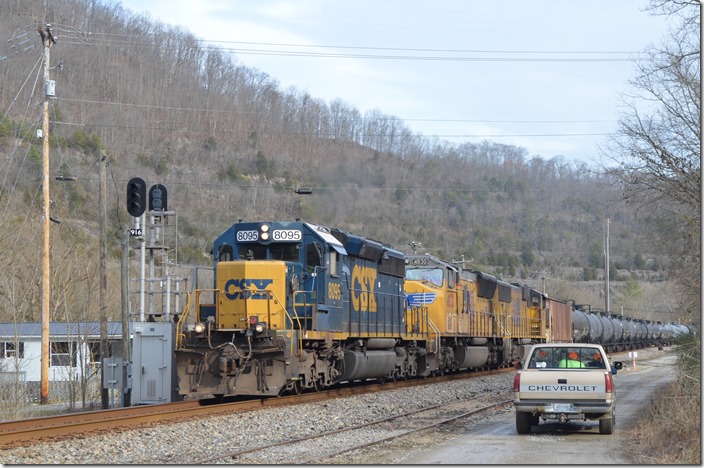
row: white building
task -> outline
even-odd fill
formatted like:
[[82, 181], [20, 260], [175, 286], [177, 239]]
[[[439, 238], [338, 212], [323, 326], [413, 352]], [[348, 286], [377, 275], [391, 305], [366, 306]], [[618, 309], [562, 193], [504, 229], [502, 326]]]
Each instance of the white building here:
[[[50, 340], [49, 347], [49, 382], [71, 382], [85, 381], [96, 377], [100, 382], [100, 322], [65, 323], [61, 322], [51, 322], [49, 329]], [[39, 397], [39, 387], [41, 379], [41, 365], [42, 345], [41, 341], [42, 323], [0, 323], [0, 386], [24, 384], [28, 387], [31, 400]], [[108, 322], [108, 344], [115, 355], [122, 355], [122, 323]], [[63, 399], [53, 390], [50, 383], [50, 399]], [[63, 394], [65, 388], [61, 385], [54, 385], [55, 389], [61, 389]]]

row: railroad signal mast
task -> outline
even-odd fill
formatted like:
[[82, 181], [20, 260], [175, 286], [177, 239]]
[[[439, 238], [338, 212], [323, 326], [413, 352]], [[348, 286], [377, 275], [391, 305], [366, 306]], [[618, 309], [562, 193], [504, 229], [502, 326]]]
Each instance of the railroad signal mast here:
[[[130, 400], [132, 405], [171, 402], [174, 398], [173, 346], [174, 340], [175, 322], [181, 311], [181, 300], [186, 291], [186, 279], [172, 274], [169, 267], [177, 262], [177, 215], [175, 211], [168, 211], [167, 188], [161, 184], [152, 185], [147, 192], [147, 184], [140, 177], [133, 177], [127, 184], [127, 211], [133, 218], [133, 226], [129, 231], [129, 239], [137, 239], [140, 254], [139, 279], [127, 278], [127, 301], [126, 314], [129, 318], [129, 335], [133, 338], [129, 360], [132, 369], [140, 370], [128, 374], [124, 388], [126, 395], [131, 388]], [[132, 312], [132, 299], [137, 294], [139, 298], [138, 312]]]

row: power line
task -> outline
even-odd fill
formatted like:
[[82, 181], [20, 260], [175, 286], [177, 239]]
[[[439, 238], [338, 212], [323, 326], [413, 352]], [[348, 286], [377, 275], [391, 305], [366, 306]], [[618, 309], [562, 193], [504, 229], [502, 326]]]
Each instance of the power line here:
[[[218, 50], [225, 53], [248, 55], [283, 56], [319, 58], [337, 58], [391, 60], [486, 62], [632, 62], [642, 55], [642, 52], [613, 51], [562, 51], [550, 50], [540, 51], [518, 50], [445, 49], [384, 47], [297, 44], [291, 43], [269, 43], [196, 39], [205, 50]], [[144, 36], [102, 33], [83, 33], [79, 35], [75, 30], [67, 30], [77, 42], [64, 39], [64, 44], [73, 44], [103, 46], [109, 47], [130, 45], [140, 47], [155, 47], [157, 43], [152, 36]], [[317, 52], [305, 50], [306, 48], [369, 51], [383, 51], [406, 52], [409, 54], [389, 54], [330, 52]], [[298, 50], [256, 48], [248, 47], [223, 47], [210, 44], [238, 44], [244, 46], [253, 46], [298, 48]], [[178, 50], [176, 46], [171, 47], [157, 44], [165, 50]], [[446, 54], [444, 55], [419, 55], [419, 53]], [[480, 56], [469, 56], [465, 54], [476, 54]], [[493, 53], [494, 56], [481, 56]], [[536, 57], [536, 55], [545, 55], [545, 57]], [[610, 57], [614, 55], [621, 55], [621, 57]], [[579, 57], [569, 57], [575, 54]], [[593, 57], [583, 57], [589, 54]], [[500, 56], [510, 54], [514, 56]]]
[[[394, 117], [362, 117], [353, 120], [362, 122], [371, 121], [425, 122], [450, 123], [510, 123], [533, 124], [563, 124], [586, 123], [615, 123], [615, 120], [493, 120], [471, 119], [445, 119], [423, 118], [407, 118], [403, 119]], [[269, 112], [264, 112], [229, 110], [208, 109], [167, 106], [118, 102], [63, 98], [55, 98], [60, 101], [90, 104], [112, 105], [124, 107], [141, 108], [160, 110], [187, 111], [221, 114], [271, 116], [276, 115]], [[475, 135], [480, 137], [503, 136], [591, 136], [610, 135], [611, 133], [553, 133], [549, 134], [488, 135]], [[151, 127], [152, 130], [174, 130], [174, 128], [166, 127]], [[471, 136], [460, 134], [438, 135], [437, 136], [457, 137]], [[88, 125], [74, 122], [56, 122], [66, 125]], [[113, 126], [117, 128], [142, 128], [144, 127], [120, 126]], [[302, 134], [300, 133], [287, 133], [265, 132], [271, 134]], [[109, 125], [102, 125], [108, 127], [114, 127]]]
[[[604, 132], [598, 133], [550, 133], [528, 134], [443, 134], [422, 135], [426, 138], [497, 138], [520, 137], [573, 137], [596, 136], [607, 136], [614, 135], [614, 133]], [[99, 124], [93, 122], [89, 123], [81, 123], [61, 121], [54, 122], [61, 125], [99, 128], [144, 129], [163, 131], [176, 131], [183, 130], [183, 127], [171, 127], [161, 126], [149, 127], [125, 125]], [[336, 134], [319, 132], [314, 133], [302, 132], [272, 131], [266, 130], [261, 133], [272, 136], [312, 136], [324, 138], [332, 138]], [[240, 131], [230, 130], [218, 130], [206, 129], [198, 130], [188, 129], [187, 131], [193, 133], [206, 133], [233, 134], [247, 135], [251, 134], [252, 130], [244, 130]], [[371, 133], [367, 132], [363, 134], [368, 137], [379, 137], [386, 135], [382, 133]]]

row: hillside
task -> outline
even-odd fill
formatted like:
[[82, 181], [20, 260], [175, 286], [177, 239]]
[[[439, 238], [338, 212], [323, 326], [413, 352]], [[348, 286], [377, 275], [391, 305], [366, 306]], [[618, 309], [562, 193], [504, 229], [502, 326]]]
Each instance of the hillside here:
[[[108, 156], [108, 234], [110, 263], [120, 264], [120, 226], [131, 222], [125, 207], [125, 186], [130, 177], [142, 177], [149, 185], [160, 183], [169, 189], [169, 209], [178, 211], [179, 239], [178, 263], [188, 271], [207, 264], [211, 240], [238, 219], [304, 219], [371, 237], [411, 253], [410, 242], [422, 242], [422, 249], [448, 259], [464, 258], [472, 266], [539, 287], [546, 276], [548, 292], [559, 298], [557, 285], [569, 281], [572, 287], [559, 291], [581, 302], [603, 301], [593, 288], [580, 289], [574, 285], [603, 278], [605, 219], [610, 218], [610, 251], [612, 280], [664, 281], [667, 277], [667, 259], [649, 249], [639, 234], [654, 214], [638, 213], [622, 203], [619, 187], [595, 167], [569, 161], [558, 155], [530, 155], [525, 149], [487, 141], [455, 145], [411, 133], [398, 118], [375, 111], [364, 115], [341, 99], [328, 103], [295, 89], [281, 89], [275, 78], [238, 64], [236, 57], [206, 46], [185, 30], [171, 28], [102, 3], [71, 0], [52, 1], [48, 10], [40, 0], [9, 2], [0, 12], [0, 112], [1, 200], [0, 224], [6, 233], [0, 271], [0, 320], [37, 316], [40, 295], [41, 215], [41, 141], [34, 136], [41, 123], [43, 93], [41, 65], [42, 49], [36, 26], [48, 21], [59, 40], [51, 49], [51, 79], [56, 81], [56, 98], [51, 101], [51, 174], [77, 178], [72, 182], [51, 182], [52, 216], [62, 223], [52, 225], [52, 259], [59, 291], [52, 291], [56, 317], [74, 310], [96, 311], [98, 157], [103, 150]], [[119, 315], [119, 267], [110, 268], [110, 314]], [[631, 302], [632, 315], [653, 318], [656, 311]], [[294, 189], [302, 186], [314, 188], [311, 196], [296, 195]], [[657, 303], [667, 312], [673, 307], [667, 297]]]

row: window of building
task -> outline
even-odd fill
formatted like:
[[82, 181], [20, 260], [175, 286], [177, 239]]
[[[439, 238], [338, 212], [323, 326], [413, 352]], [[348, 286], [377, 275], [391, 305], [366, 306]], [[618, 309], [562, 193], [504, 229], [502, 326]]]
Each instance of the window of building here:
[[8, 342], [2, 342], [2, 349], [0, 350], [3, 358], [24, 358], [24, 342], [17, 342], [12, 341]]
[[54, 367], [62, 366], [67, 367], [76, 367], [76, 353], [74, 352], [75, 346], [74, 342], [51, 342], [51, 354], [50, 365]]

